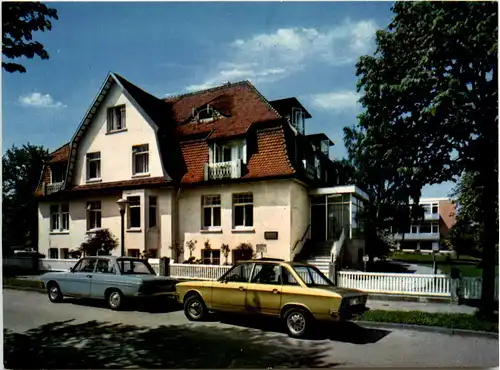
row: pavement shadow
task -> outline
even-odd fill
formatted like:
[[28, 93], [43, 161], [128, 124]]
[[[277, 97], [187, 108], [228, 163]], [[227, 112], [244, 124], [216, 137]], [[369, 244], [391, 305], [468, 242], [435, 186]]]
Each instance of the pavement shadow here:
[[328, 362], [325, 352], [325, 346], [314, 342], [292, 341], [284, 336], [258, 332], [249, 329], [209, 327], [205, 325], [188, 325], [162, 326], [154, 328], [94, 321], [76, 324], [71, 320], [44, 325], [21, 334], [4, 329], [4, 367], [11, 369], [69, 368], [127, 368], [131, 367], [144, 368], [260, 368], [283, 367], [293, 368], [316, 367], [332, 367], [340, 364]]
[[[122, 311], [135, 311], [151, 313], [167, 313], [181, 310], [182, 308], [175, 299], [169, 298], [165, 298], [161, 299], [157, 299], [128, 302], [122, 309]], [[78, 298], [65, 298], [62, 304], [72, 304], [87, 307], [109, 309], [106, 300]]]
[[[332, 323], [324, 322], [318, 323], [314, 329], [306, 340], [326, 340], [356, 344], [367, 344], [376, 343], [392, 332], [387, 330], [367, 328], [362, 327], [355, 323], [347, 321], [347, 322]], [[230, 315], [224, 314], [213, 317], [222, 323], [249, 328], [261, 330], [265, 332], [286, 333], [286, 330], [281, 320], [274, 318], [251, 316], [246, 316]]]

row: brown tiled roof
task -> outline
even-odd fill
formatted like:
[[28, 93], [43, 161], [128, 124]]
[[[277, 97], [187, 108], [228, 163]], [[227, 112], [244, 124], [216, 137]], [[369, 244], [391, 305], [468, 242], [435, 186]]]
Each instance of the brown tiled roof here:
[[80, 185], [72, 187], [70, 191], [76, 191], [97, 190], [113, 188], [120, 187], [118, 188], [129, 187], [133, 187], [151, 185], [167, 185], [170, 183], [163, 177], [152, 177], [150, 178], [146, 178], [127, 180], [123, 181], [109, 182]]
[[181, 148], [186, 166], [187, 171], [184, 175], [181, 181], [182, 183], [191, 184], [204, 181], [204, 164], [208, 162], [209, 158], [209, 150], [207, 142], [202, 140], [195, 140], [197, 141], [186, 142], [182, 143]]
[[70, 147], [69, 143], [67, 143], [56, 150], [49, 155], [50, 157], [49, 163], [58, 163], [65, 162], [68, 160]]
[[[176, 122], [180, 123], [177, 128], [178, 133], [182, 136], [196, 134], [204, 132], [212, 132], [210, 138], [215, 139], [240, 135], [245, 134], [253, 123], [275, 119], [279, 117], [278, 113], [272, 107], [248, 81], [244, 81], [238, 83], [225, 85], [215, 88], [195, 93], [165, 99], [165, 101], [172, 104], [173, 117]], [[197, 109], [205, 106], [209, 104], [215, 109], [225, 116], [212, 122], [189, 122], [192, 115], [193, 109]]]

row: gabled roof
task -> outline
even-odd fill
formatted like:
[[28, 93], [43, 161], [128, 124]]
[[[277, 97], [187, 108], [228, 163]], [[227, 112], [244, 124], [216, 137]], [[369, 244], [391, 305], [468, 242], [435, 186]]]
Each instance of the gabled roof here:
[[[203, 133], [210, 133], [210, 139], [218, 139], [245, 134], [253, 123], [274, 120], [280, 117], [279, 113], [270, 104], [255, 88], [249, 81], [243, 81], [235, 83], [228, 84], [197, 92], [173, 97], [166, 98], [165, 101], [172, 104], [172, 110], [175, 121], [182, 124], [178, 125], [177, 131], [180, 136], [186, 136]], [[208, 104], [225, 116], [210, 122], [186, 122], [192, 114], [193, 109]]]
[[48, 163], [63, 163], [67, 162], [69, 155], [70, 143], [67, 143], [62, 146], [51, 153], [49, 155]]

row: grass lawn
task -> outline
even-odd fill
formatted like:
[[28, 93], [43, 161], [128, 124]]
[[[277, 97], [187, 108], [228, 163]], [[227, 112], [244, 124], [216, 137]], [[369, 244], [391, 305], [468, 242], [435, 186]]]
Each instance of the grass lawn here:
[[[464, 277], [482, 277], [482, 268], [477, 266], [481, 260], [475, 257], [464, 255], [457, 259], [455, 253], [450, 254], [436, 254], [436, 260], [438, 264], [438, 269], [444, 274], [450, 274], [451, 268], [455, 267], [459, 269]], [[420, 254], [400, 252], [394, 252], [391, 256], [392, 260], [411, 263], [418, 265], [432, 266], [433, 260], [432, 254]]]
[[418, 311], [397, 311], [371, 310], [356, 319], [362, 321], [405, 324], [413, 325], [432, 326], [443, 327], [453, 329], [457, 329], [492, 332], [498, 332], [498, 318], [494, 321], [489, 321], [474, 315], [454, 313], [434, 313]]

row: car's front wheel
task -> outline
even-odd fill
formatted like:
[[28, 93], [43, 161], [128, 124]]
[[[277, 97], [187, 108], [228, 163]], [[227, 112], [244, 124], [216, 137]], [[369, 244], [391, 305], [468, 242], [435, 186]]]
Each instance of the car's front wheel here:
[[113, 310], [118, 310], [122, 308], [124, 304], [124, 297], [120, 290], [113, 290], [109, 292], [108, 291], [107, 299], [109, 308]]
[[287, 331], [289, 336], [295, 338], [305, 338], [309, 332], [311, 327], [312, 323], [311, 315], [306, 310], [298, 308], [292, 308], [285, 313], [284, 318], [286, 326]]
[[47, 289], [49, 300], [54, 303], [58, 303], [62, 302], [63, 298], [63, 295], [58, 284], [54, 282], [52, 282], [48, 284]]
[[194, 295], [188, 298], [187, 298], [184, 304], [184, 311], [187, 318], [191, 321], [200, 321], [204, 319], [207, 315], [208, 311], [202, 298], [198, 295]]

